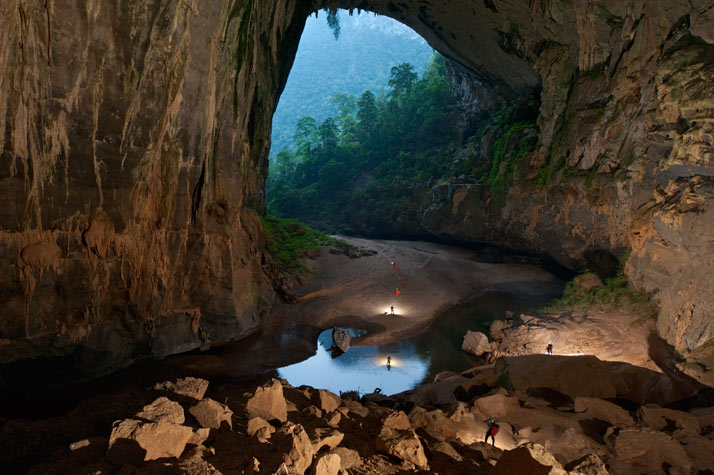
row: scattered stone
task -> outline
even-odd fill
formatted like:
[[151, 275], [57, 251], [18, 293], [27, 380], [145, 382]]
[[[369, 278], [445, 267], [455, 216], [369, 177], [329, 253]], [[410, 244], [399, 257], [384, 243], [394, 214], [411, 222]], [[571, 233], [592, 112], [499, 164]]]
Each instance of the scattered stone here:
[[108, 444], [107, 458], [112, 462], [119, 465], [127, 463], [133, 465], [139, 465], [143, 462], [167, 457], [172, 458], [179, 458], [194, 431], [189, 427], [164, 421], [146, 423], [138, 420], [129, 419], [115, 422]]
[[344, 471], [347, 470], [360, 467], [362, 464], [362, 460], [358, 452], [355, 450], [343, 447], [337, 447], [329, 452], [340, 456], [340, 469]]
[[326, 446], [332, 449], [336, 448], [342, 441], [344, 437], [343, 433], [333, 429], [318, 428], [313, 431], [313, 436], [311, 440], [314, 452], [317, 453], [321, 448]]
[[329, 391], [320, 389], [315, 391], [312, 395], [311, 400], [316, 406], [325, 412], [331, 412], [337, 409], [342, 403], [342, 399], [338, 396], [334, 394]]
[[355, 414], [363, 418], [368, 416], [369, 410], [360, 403], [360, 402], [352, 400], [345, 400], [344, 405], [348, 408], [350, 413]]
[[543, 465], [551, 468], [549, 473], [552, 475], [567, 475], [563, 467], [545, 447], [536, 443], [526, 443], [520, 447], [522, 447], [527, 449], [534, 460]]
[[382, 428], [385, 429], [385, 428], [399, 430], [411, 430], [412, 428], [411, 423], [409, 419], [406, 414], [402, 411], [390, 411], [386, 417], [382, 421]]
[[493, 351], [486, 335], [480, 332], [467, 331], [466, 335], [464, 337], [462, 345], [462, 350], [472, 354], [476, 356], [480, 356], [484, 354]]
[[424, 470], [428, 470], [428, 462], [422, 444], [414, 432], [410, 430], [399, 430], [384, 427], [378, 436], [376, 442], [376, 448], [379, 452], [390, 455]]
[[430, 443], [429, 447], [432, 452], [438, 452], [442, 453], [459, 462], [463, 461], [463, 457], [455, 450], [451, 444], [445, 441], [435, 441], [434, 443]]
[[177, 424], [183, 424], [185, 421], [185, 416], [183, 408], [179, 403], [172, 401], [166, 397], [160, 397], [150, 404], [143, 407], [142, 411], [136, 414], [136, 417], [142, 419], [149, 421], [156, 422], [163, 420]]
[[621, 428], [629, 427], [634, 425], [634, 421], [628, 412], [615, 404], [597, 398], [581, 397], [575, 397], [574, 410], [579, 413], [584, 413], [590, 417], [605, 421], [616, 427]]
[[186, 397], [197, 400], [202, 400], [208, 388], [209, 382], [203, 379], [191, 377], [179, 379], [174, 382], [168, 382], [158, 383], [152, 387], [154, 390], [167, 392], [177, 395]]
[[273, 379], [271, 381], [257, 388], [255, 393], [248, 401], [246, 407], [246, 412], [249, 417], [261, 417], [267, 420], [277, 420], [281, 422], [287, 421], [287, 407], [285, 399], [283, 395], [283, 389], [280, 381]]
[[273, 436], [273, 444], [278, 454], [281, 454], [282, 459], [289, 473], [295, 473], [302, 474], [309, 468], [312, 463], [314, 453], [313, 446], [309, 438], [302, 425], [290, 422], [286, 422]]
[[341, 468], [341, 458], [338, 454], [331, 453], [320, 456], [313, 465], [311, 470], [311, 474], [316, 475], [338, 475]]
[[187, 443], [188, 444], [199, 446], [204, 444], [208, 439], [210, 435], [210, 429], [202, 427], [194, 430], [190, 438]]
[[607, 468], [600, 458], [597, 455], [589, 454], [569, 464], [566, 468], [571, 473], [579, 475], [609, 475]]
[[233, 412], [226, 406], [212, 399], [206, 398], [199, 402], [189, 409], [190, 414], [194, 416], [198, 422], [202, 427], [214, 429], [219, 429], [225, 424], [230, 429], [232, 429], [232, 418]]
[[79, 461], [86, 463], [95, 463], [102, 460], [107, 449], [108, 439], [105, 437], [89, 437], [89, 438], [74, 442], [69, 445], [69, 450], [73, 457]]
[[508, 328], [503, 320], [495, 320], [491, 322], [489, 334], [493, 340], [499, 340], [504, 338], [504, 329]]
[[326, 423], [332, 427], [337, 427], [341, 421], [342, 415], [339, 411], [336, 410], [327, 415], [325, 418]]
[[254, 436], [260, 429], [264, 428], [268, 428], [273, 429], [271, 433], [275, 431], [275, 430], [267, 421], [260, 417], [254, 417], [249, 419], [247, 425], [247, 429], [246, 431], [249, 436]]
[[351, 338], [347, 330], [336, 327], [334, 327], [332, 333], [332, 337], [334, 345], [341, 351], [345, 353], [349, 350], [351, 342]]
[[323, 414], [322, 410], [316, 407], [316, 406], [311, 405], [307, 407], [301, 412], [305, 417], [322, 418]]

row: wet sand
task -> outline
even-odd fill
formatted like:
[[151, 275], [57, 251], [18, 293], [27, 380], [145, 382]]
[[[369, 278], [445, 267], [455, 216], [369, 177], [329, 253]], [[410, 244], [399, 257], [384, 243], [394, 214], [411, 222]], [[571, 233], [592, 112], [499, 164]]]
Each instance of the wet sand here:
[[[322, 330], [337, 326], [365, 329], [368, 334], [353, 340], [353, 345], [377, 345], [398, 341], [422, 332], [439, 316], [459, 302], [486, 291], [500, 291], [528, 297], [559, 295], [564, 283], [551, 273], [534, 266], [518, 264], [488, 264], [475, 261], [473, 252], [459, 248], [424, 242], [385, 241], [340, 237], [354, 246], [374, 250], [377, 254], [356, 259], [327, 253], [307, 263], [313, 273], [312, 279], [306, 284], [293, 290], [296, 299], [295, 303], [277, 305], [260, 331], [249, 338], [213, 351], [208, 355], [192, 355], [171, 357], [168, 361], [205, 377], [237, 377], [284, 366], [301, 361], [316, 353], [316, 338]], [[390, 306], [394, 306], [395, 315], [391, 315]]]

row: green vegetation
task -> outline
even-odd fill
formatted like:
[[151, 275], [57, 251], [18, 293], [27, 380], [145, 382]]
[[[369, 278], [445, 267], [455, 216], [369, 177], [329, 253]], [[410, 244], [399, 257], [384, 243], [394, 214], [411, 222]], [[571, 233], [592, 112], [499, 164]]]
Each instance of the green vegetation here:
[[338, 107], [331, 98], [339, 93], [358, 96], [365, 90], [370, 89], [378, 96], [382, 88], [386, 89], [391, 67], [403, 62], [409, 62], [417, 73], [422, 74], [427, 66], [433, 50], [425, 41], [409, 28], [390, 18], [366, 13], [350, 16], [343, 10], [331, 11], [308, 18], [288, 80], [273, 118], [271, 155], [275, 156], [284, 149], [294, 152], [293, 133], [298, 119], [305, 116], [314, 117], [318, 123], [338, 113]]
[[318, 254], [323, 246], [338, 242], [338, 240], [315, 230], [293, 219], [282, 219], [272, 216], [265, 216], [261, 218], [268, 242], [268, 250], [274, 256], [285, 273], [292, 275], [308, 275], [309, 271], [301, 259], [312, 252]]
[[442, 57], [436, 54], [421, 79], [409, 62], [390, 68], [389, 92], [376, 94], [367, 89], [359, 97], [340, 93], [331, 99], [339, 112], [320, 123], [312, 116], [299, 119], [294, 134], [295, 152], [284, 150], [274, 157], [268, 182], [269, 213], [281, 217], [295, 217], [312, 225], [328, 228], [343, 226], [369, 226], [378, 229], [412, 217], [422, 201], [429, 198], [424, 191], [429, 189], [428, 184], [448, 175], [452, 169], [451, 161], [443, 159], [455, 148], [457, 134], [452, 95], [445, 74], [445, 65]]
[[612, 308], [621, 312], [636, 315], [639, 321], [654, 317], [656, 313], [656, 304], [650, 299], [646, 293], [633, 289], [629, 284], [626, 277], [621, 272], [606, 280], [602, 286], [589, 290], [583, 289], [577, 286], [576, 281], [578, 277], [567, 283], [562, 297], [549, 305], [545, 310], [556, 311], [571, 308], [595, 307], [600, 308]]

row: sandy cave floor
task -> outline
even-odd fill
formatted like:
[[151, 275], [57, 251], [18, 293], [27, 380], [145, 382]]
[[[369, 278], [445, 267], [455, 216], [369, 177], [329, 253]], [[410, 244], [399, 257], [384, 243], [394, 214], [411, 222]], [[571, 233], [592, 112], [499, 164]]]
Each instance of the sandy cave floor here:
[[[477, 262], [472, 251], [431, 243], [404, 241], [386, 241], [341, 237], [351, 245], [376, 251], [375, 255], [354, 259], [325, 252], [315, 260], [307, 261], [314, 277], [307, 283], [293, 290], [295, 303], [276, 305], [261, 331], [235, 345], [228, 345], [210, 354], [171, 357], [171, 364], [205, 377], [238, 377], [288, 365], [306, 359], [316, 352], [316, 338], [322, 330], [337, 326], [368, 330], [367, 335], [353, 340], [353, 345], [379, 345], [401, 340], [422, 332], [437, 318], [459, 302], [485, 291], [506, 291], [518, 296], [558, 295], [563, 285], [562, 280], [538, 267], [520, 264], [492, 264]], [[555, 354], [592, 354], [603, 360], [619, 361], [659, 371], [649, 354], [648, 340], [652, 338], [653, 322], [635, 323], [635, 316], [599, 309], [580, 309], [544, 315], [536, 330], [542, 332], [541, 337], [553, 342]], [[389, 313], [394, 304], [395, 316]]]

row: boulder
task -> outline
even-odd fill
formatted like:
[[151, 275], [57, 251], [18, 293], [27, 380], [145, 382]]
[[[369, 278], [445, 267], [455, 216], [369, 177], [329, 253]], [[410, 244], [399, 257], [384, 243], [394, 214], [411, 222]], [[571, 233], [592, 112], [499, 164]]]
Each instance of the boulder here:
[[136, 417], [142, 419], [153, 422], [157, 422], [164, 420], [177, 424], [183, 424], [185, 421], [185, 416], [183, 408], [179, 403], [172, 401], [166, 397], [160, 397], [150, 404], [143, 407], [142, 411], [136, 414]]
[[399, 430], [411, 430], [412, 428], [410, 421], [407, 415], [402, 411], [390, 411], [387, 416], [383, 418], [382, 423], [382, 428], [385, 429], [385, 428]]
[[414, 428], [420, 428], [426, 431], [430, 436], [439, 441], [452, 440], [458, 440], [462, 443], [468, 445], [475, 442], [483, 440], [486, 430], [486, 425], [482, 423], [478, 423], [472, 418], [469, 420], [465, 418], [458, 421], [458, 422], [446, 417], [441, 410], [427, 411], [419, 407], [410, 412], [409, 418]]
[[493, 351], [486, 335], [480, 332], [467, 331], [466, 335], [464, 337], [462, 345], [462, 350], [472, 354], [476, 356], [480, 356], [484, 354]]
[[351, 338], [348, 331], [334, 326], [332, 333], [332, 337], [334, 345], [341, 351], [344, 353], [348, 351], [350, 347], [351, 342]]
[[332, 427], [337, 427], [339, 424], [342, 418], [342, 414], [338, 411], [336, 410], [326, 415], [325, 420], [326, 423]]
[[514, 357], [501, 357], [496, 363], [496, 370], [501, 374], [508, 373], [510, 383], [514, 389], [525, 391], [531, 388], [549, 388], [573, 398], [578, 397], [593, 397], [603, 399], [613, 398], [617, 396], [617, 392], [607, 366], [597, 358], [590, 355], [572, 357], [536, 354]]
[[677, 439], [683, 447], [692, 465], [692, 472], [697, 474], [702, 473], [714, 473], [714, 441], [698, 435], [692, 434], [686, 434]]
[[330, 453], [319, 457], [312, 467], [310, 473], [314, 475], [337, 475], [341, 469], [341, 458], [338, 454]]
[[210, 433], [210, 428], [198, 428], [194, 430], [188, 442], [186, 443], [193, 445], [199, 446], [204, 444], [205, 441], [209, 439]]
[[479, 398], [474, 401], [474, 406], [477, 407], [479, 412], [489, 417], [503, 417], [512, 409], [519, 407], [519, 400], [515, 397], [510, 397], [505, 394], [505, 390], [501, 389], [503, 391], [489, 396]]
[[603, 283], [599, 276], [594, 273], [585, 273], [575, 277], [572, 282], [573, 282], [573, 286], [586, 292], [592, 291], [602, 287]]
[[303, 474], [309, 468], [312, 463], [314, 454], [313, 446], [309, 438], [302, 425], [290, 422], [286, 422], [273, 436], [273, 445], [280, 456], [289, 473]]
[[275, 432], [275, 428], [262, 418], [258, 417], [254, 417], [248, 420], [246, 433], [250, 436], [254, 436], [262, 442], [267, 441], [270, 437], [271, 434]]
[[364, 418], [369, 414], [369, 410], [364, 406], [360, 402], [352, 400], [344, 400], [344, 404], [348, 409], [350, 414], [354, 414], [360, 417]]
[[676, 434], [684, 433], [698, 435], [700, 431], [699, 419], [695, 416], [686, 412], [670, 409], [657, 407], [641, 406], [638, 412], [639, 417], [643, 424], [658, 431], [665, 431]]
[[495, 466], [493, 473], [497, 475], [514, 475], [518, 474], [541, 475], [547, 475], [551, 473], [551, 467], [541, 463], [534, 458], [526, 447], [519, 447], [515, 449], [503, 452]]
[[431, 453], [438, 452], [444, 454], [456, 461], [459, 462], [463, 461], [463, 457], [459, 454], [449, 442], [445, 441], [436, 441], [428, 443], [428, 447]]
[[205, 398], [189, 409], [190, 414], [194, 416], [200, 425], [205, 428], [218, 429], [225, 425], [230, 429], [232, 428], [232, 417], [233, 413], [227, 406], [209, 398]]
[[302, 415], [304, 416], [318, 419], [323, 417], [323, 411], [315, 406], [311, 405], [302, 410]]
[[527, 449], [533, 459], [542, 465], [550, 467], [550, 471], [546, 473], [553, 475], [567, 475], [563, 467], [545, 447], [536, 443], [526, 443], [527, 444], [520, 446]]
[[281, 422], [287, 421], [287, 407], [283, 392], [282, 384], [276, 379], [272, 379], [271, 381], [257, 388], [255, 394], [247, 401], [246, 410], [248, 417], [261, 417], [267, 420], [277, 420]]
[[607, 468], [603, 461], [596, 455], [592, 454], [589, 454], [568, 464], [567, 469], [571, 474], [584, 475], [609, 475]]
[[312, 403], [325, 412], [331, 412], [337, 409], [342, 403], [342, 399], [338, 396], [326, 390], [317, 390], [312, 394], [311, 401]]
[[319, 452], [321, 448], [326, 446], [332, 449], [336, 448], [342, 441], [344, 437], [344, 434], [334, 429], [318, 428], [313, 431], [313, 437], [310, 439], [315, 453]]
[[412, 430], [400, 430], [384, 427], [378, 436], [376, 442], [376, 449], [377, 451], [397, 458], [424, 470], [428, 470], [428, 462], [422, 445], [419, 439]]
[[600, 399], [587, 397], [576, 397], [574, 404], [575, 412], [584, 413], [589, 417], [602, 420], [607, 422], [613, 426], [620, 428], [630, 427], [634, 425], [634, 421], [629, 412], [614, 404]]
[[619, 468], [614, 472], [643, 473], [661, 473], [664, 463], [670, 467], [669, 473], [689, 474], [691, 470], [691, 463], [685, 451], [680, 444], [669, 436], [665, 434], [647, 429], [637, 429], [631, 428], [620, 431], [615, 440], [615, 451], [618, 461], [627, 465], [627, 468]]
[[119, 465], [127, 464], [138, 465], [145, 461], [168, 457], [178, 458], [181, 454], [193, 433], [192, 428], [163, 420], [158, 422], [147, 422], [131, 419], [115, 422], [109, 440], [107, 458], [112, 462]]
[[154, 390], [165, 392], [197, 400], [202, 400], [208, 388], [209, 382], [203, 379], [191, 377], [188, 377], [179, 379], [174, 382], [168, 382], [158, 383], [153, 386]]
[[495, 320], [491, 322], [490, 329], [490, 335], [493, 340], [499, 340], [504, 338], [504, 331], [507, 327], [504, 321], [500, 320]]
[[340, 469], [344, 471], [351, 469], [360, 467], [362, 465], [362, 461], [359, 453], [355, 450], [343, 447], [338, 447], [330, 451], [330, 453], [340, 455]]

